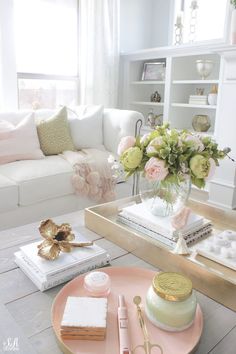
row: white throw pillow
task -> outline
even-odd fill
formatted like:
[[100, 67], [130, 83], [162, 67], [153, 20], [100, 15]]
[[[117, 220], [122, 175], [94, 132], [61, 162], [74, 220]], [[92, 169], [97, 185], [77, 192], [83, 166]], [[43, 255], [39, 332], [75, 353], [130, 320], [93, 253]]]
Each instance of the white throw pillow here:
[[15, 125], [5, 120], [0, 120], [0, 164], [8, 163], [14, 161], [21, 160], [40, 159], [44, 157], [44, 156], [40, 148], [34, 116], [34, 113], [29, 113], [19, 124]]
[[70, 127], [72, 139], [75, 146], [77, 150], [88, 148], [97, 148], [103, 145], [103, 106], [80, 106], [73, 109], [68, 108], [69, 125]]

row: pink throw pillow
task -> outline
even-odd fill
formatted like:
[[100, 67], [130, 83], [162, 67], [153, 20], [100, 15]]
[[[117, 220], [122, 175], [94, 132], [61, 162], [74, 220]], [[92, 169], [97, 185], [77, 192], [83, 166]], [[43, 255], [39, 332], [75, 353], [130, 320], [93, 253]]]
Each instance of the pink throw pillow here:
[[14, 161], [21, 160], [40, 159], [44, 157], [44, 155], [41, 151], [34, 117], [34, 113], [29, 113], [19, 124], [15, 125], [5, 120], [0, 120], [0, 164], [8, 163]]

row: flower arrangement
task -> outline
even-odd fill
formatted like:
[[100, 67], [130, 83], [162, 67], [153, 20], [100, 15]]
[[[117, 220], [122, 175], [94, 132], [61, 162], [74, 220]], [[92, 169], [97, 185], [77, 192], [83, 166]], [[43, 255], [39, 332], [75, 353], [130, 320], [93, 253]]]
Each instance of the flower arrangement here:
[[236, 0], [231, 0], [231, 3], [236, 10]]
[[219, 160], [224, 158], [230, 152], [230, 148], [226, 148], [222, 150], [218, 149], [218, 145], [210, 136], [199, 136], [194, 134], [187, 130], [182, 130], [170, 129], [168, 123], [157, 128], [152, 132], [141, 137], [137, 137], [129, 136], [122, 138], [118, 147], [118, 153], [120, 157], [120, 161], [128, 177], [137, 172], [142, 172], [145, 178], [150, 181], [168, 182], [178, 184], [190, 177], [192, 183], [199, 188], [203, 188], [206, 181], [212, 177], [216, 168], [219, 164]]

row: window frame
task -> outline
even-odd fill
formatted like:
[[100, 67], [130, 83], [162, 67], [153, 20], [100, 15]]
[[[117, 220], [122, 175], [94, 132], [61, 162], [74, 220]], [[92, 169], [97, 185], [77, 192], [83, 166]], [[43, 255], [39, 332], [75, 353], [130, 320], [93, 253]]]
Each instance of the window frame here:
[[1, 64], [0, 71], [2, 82], [2, 87], [1, 85], [2, 92], [0, 106], [0, 110], [4, 111], [9, 110], [11, 111], [19, 109], [19, 94], [18, 79], [32, 79], [55, 80], [71, 80], [76, 82], [76, 105], [79, 101], [79, 0], [76, 1], [77, 21], [77, 43], [76, 47], [77, 55], [77, 74], [74, 76], [37, 73], [26, 73], [17, 71], [16, 62], [16, 55], [14, 39], [14, 0], [0, 0], [0, 52], [5, 53]]
[[[190, 42], [185, 42], [180, 45], [182, 45], [186, 47], [190, 46], [193, 47], [210, 44], [214, 44], [225, 45], [229, 44], [230, 23], [231, 11], [231, 7], [230, 0], [227, 0], [226, 7], [226, 14], [224, 23], [224, 27], [223, 36], [220, 38]], [[170, 31], [169, 37], [171, 41], [170, 45], [176, 47], [175, 42], [175, 25], [177, 14], [178, 12], [183, 11], [184, 11], [185, 4], [185, 0], [170, 0], [171, 2], [172, 12], [171, 10], [172, 15], [171, 18], [169, 31]]]
[[58, 80], [63, 81], [63, 80], [68, 81], [74, 81], [76, 84], [76, 104], [78, 104], [78, 102], [79, 94], [78, 96], [79, 90], [79, 77], [80, 76], [76, 75], [77, 76], [63, 75], [45, 74], [17, 72], [16, 74], [17, 80], [17, 103], [18, 109], [20, 109], [19, 94], [19, 79], [46, 80], [54, 80], [54, 81]]

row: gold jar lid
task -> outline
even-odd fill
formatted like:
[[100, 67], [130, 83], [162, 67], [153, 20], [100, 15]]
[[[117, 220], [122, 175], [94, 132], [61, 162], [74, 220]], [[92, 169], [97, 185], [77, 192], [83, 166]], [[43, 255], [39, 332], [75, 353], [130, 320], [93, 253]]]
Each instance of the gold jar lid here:
[[192, 283], [190, 279], [181, 274], [172, 272], [161, 272], [156, 275], [153, 279], [152, 285], [155, 292], [158, 295], [164, 299], [170, 301], [182, 301], [188, 298], [192, 293]]

